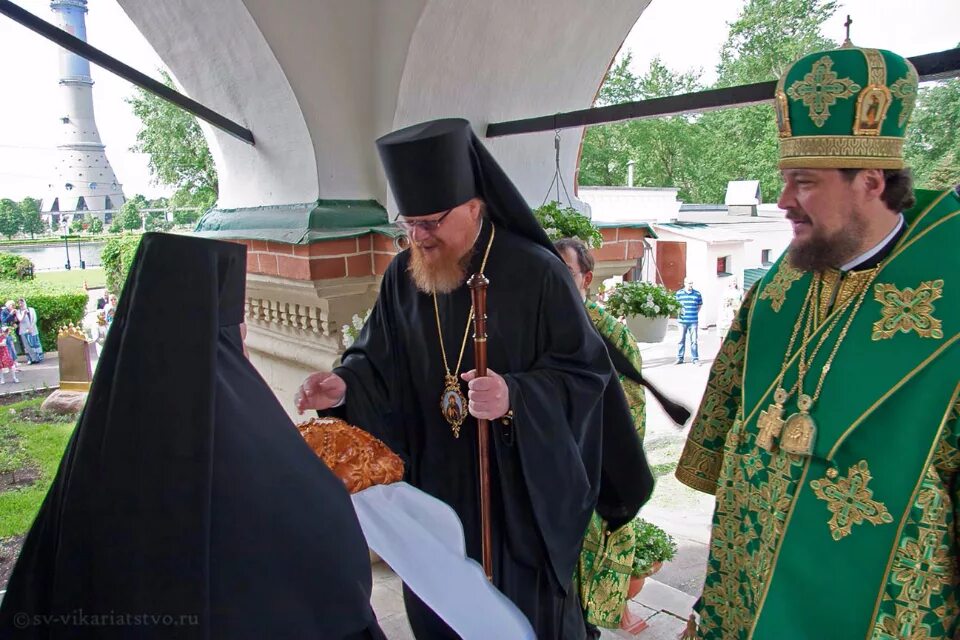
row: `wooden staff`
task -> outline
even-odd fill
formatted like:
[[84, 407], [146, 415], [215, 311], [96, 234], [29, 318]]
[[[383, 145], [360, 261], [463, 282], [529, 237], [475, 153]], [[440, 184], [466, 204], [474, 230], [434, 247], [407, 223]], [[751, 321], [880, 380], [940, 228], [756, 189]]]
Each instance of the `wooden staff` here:
[[[478, 434], [482, 544], [482, 562], [485, 575], [492, 582], [492, 542], [490, 508], [490, 490], [488, 449], [489, 443], [489, 421], [485, 419], [478, 419]], [[475, 273], [467, 282], [471, 291], [474, 313], [474, 335], [475, 367], [479, 378], [487, 375], [487, 366], [486, 297], [489, 280], [481, 273]]]

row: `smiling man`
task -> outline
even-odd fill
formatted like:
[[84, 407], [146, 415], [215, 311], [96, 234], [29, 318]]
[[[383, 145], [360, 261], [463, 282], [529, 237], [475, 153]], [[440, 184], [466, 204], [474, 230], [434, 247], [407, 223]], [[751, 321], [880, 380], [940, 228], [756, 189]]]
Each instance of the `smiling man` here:
[[717, 357], [676, 474], [688, 486], [717, 495], [707, 577], [686, 636], [693, 638], [743, 638], [788, 640], [806, 638], [954, 638], [958, 632], [957, 510], [960, 451], [958, 447], [960, 296], [956, 288], [960, 262], [954, 243], [960, 232], [960, 201], [952, 191], [914, 191], [902, 155], [904, 133], [916, 98], [917, 73], [907, 60], [888, 51], [852, 47], [808, 55], [790, 66], [778, 83], [775, 98], [784, 188], [778, 203], [792, 224], [794, 236], [787, 253], [748, 294]]
[[[297, 408], [332, 412], [380, 437], [407, 462], [405, 480], [453, 507], [463, 524], [468, 556], [481, 560], [477, 418], [492, 420], [490, 458], [493, 583], [526, 614], [540, 639], [582, 639], [587, 633], [573, 578], [582, 539], [594, 507], [619, 526], [633, 518], [649, 490], [632, 499], [646, 466], [626, 403], [600, 336], [593, 330], [572, 279], [522, 197], [463, 119], [446, 119], [414, 125], [386, 135], [376, 142], [410, 247], [397, 255], [385, 273], [376, 305], [359, 338], [344, 355], [341, 368], [311, 375], [297, 392]], [[488, 376], [475, 376], [470, 293], [465, 280], [480, 270], [488, 277]], [[458, 637], [405, 586], [404, 600], [417, 639]], [[629, 437], [616, 447], [620, 465], [601, 475], [601, 459], [618, 428]]]

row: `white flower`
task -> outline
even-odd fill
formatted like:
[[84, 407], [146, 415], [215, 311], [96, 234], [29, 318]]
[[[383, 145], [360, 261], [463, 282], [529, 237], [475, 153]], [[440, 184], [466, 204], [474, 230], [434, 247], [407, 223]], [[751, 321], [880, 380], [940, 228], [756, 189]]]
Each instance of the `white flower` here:
[[559, 232], [556, 228], [552, 227], [549, 227], [545, 229], [545, 230], [548, 236], [553, 237], [559, 234]]
[[354, 338], [348, 334], [344, 333], [342, 340], [345, 348], [350, 348], [354, 342]]
[[657, 314], [659, 314], [661, 310], [661, 308], [659, 305], [655, 305], [654, 308], [654, 312]]
[[352, 319], [353, 326], [357, 331], [361, 330], [364, 324], [365, 320], [358, 315], [355, 314]]

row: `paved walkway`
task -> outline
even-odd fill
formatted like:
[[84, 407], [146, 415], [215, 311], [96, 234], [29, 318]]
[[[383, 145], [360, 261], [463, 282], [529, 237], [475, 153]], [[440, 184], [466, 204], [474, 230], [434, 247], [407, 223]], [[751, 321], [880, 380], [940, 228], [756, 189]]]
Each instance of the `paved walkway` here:
[[[673, 561], [666, 563], [660, 572], [646, 581], [642, 590], [629, 604], [633, 613], [644, 618], [649, 626], [635, 636], [621, 630], [602, 630], [602, 638], [610, 640], [620, 638], [638, 638], [642, 640], [674, 640], [682, 632], [704, 580], [714, 498], [687, 488], [674, 479], [673, 474], [687, 431], [675, 426], [651, 397], [648, 401], [647, 427], [645, 447], [657, 480], [654, 496], [641, 512], [641, 516], [661, 527], [674, 537], [678, 545], [678, 553]], [[679, 330], [672, 325], [664, 341], [658, 344], [640, 344], [645, 366], [642, 373], [667, 395], [696, 411], [703, 393], [710, 368], [721, 341], [714, 330], [700, 332], [700, 364], [675, 365]], [[414, 640], [403, 607], [400, 579], [384, 564], [378, 562], [373, 568], [374, 582], [372, 603], [383, 631], [390, 640]]]

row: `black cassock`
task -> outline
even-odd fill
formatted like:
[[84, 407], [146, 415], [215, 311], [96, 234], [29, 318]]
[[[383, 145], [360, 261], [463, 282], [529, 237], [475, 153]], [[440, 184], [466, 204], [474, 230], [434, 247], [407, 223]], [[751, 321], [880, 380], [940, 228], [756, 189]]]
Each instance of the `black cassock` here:
[[[546, 248], [498, 227], [484, 273], [488, 278], [488, 368], [504, 376], [509, 388], [514, 426], [491, 421], [491, 481], [494, 584], [528, 616], [541, 640], [584, 638], [586, 628], [572, 579], [587, 521], [595, 507], [610, 521], [621, 524], [631, 519], [652, 488], [651, 478], [619, 384], [611, 376], [612, 368], [603, 343], [588, 318], [565, 265]], [[407, 481], [453, 507], [463, 523], [468, 556], [481, 560], [477, 423], [469, 416], [457, 440], [439, 409], [445, 376], [432, 297], [418, 291], [407, 273], [409, 251], [402, 252], [393, 261], [385, 274], [376, 306], [355, 344], [344, 355], [342, 366], [335, 370], [347, 383], [346, 405], [332, 411], [384, 440], [407, 461]], [[469, 288], [436, 297], [449, 366], [455, 367], [471, 304]], [[457, 637], [412, 594], [405, 590], [408, 615], [418, 639]], [[478, 271], [490, 236], [491, 222], [485, 221], [475, 246], [469, 273]], [[458, 374], [474, 369], [473, 346], [470, 339]]]
[[149, 233], [143, 237], [102, 354], [88, 400], [45, 501], [27, 537], [0, 608], [0, 638], [33, 638], [340, 639], [383, 638], [370, 606], [371, 576], [368, 552], [347, 491], [305, 443], [261, 377], [243, 355], [239, 329], [244, 307], [245, 248], [236, 244]]

